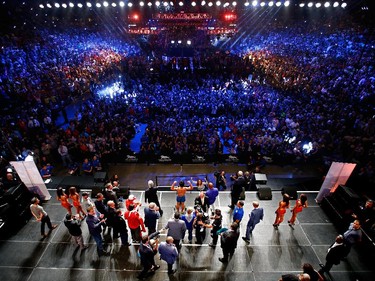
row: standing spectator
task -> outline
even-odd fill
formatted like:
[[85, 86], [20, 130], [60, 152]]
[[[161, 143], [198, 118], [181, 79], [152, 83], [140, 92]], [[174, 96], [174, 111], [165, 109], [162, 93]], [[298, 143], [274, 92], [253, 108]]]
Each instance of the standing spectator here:
[[350, 224], [350, 225], [347, 231], [343, 234], [344, 242], [347, 252], [346, 251], [346, 256], [348, 255], [353, 245], [358, 243], [361, 242], [362, 238], [362, 233], [361, 226], [359, 220], [354, 220], [354, 222]]
[[144, 223], [145, 225], [148, 229], [148, 233], [149, 235], [157, 231], [156, 230], [157, 221], [160, 217], [160, 215], [158, 209], [158, 208], [154, 202], [150, 202], [152, 203], [149, 203], [148, 207], [145, 207], [144, 212]]
[[99, 213], [103, 214], [105, 218], [107, 215], [108, 209], [105, 203], [104, 202], [104, 195], [102, 193], [98, 193], [96, 196], [96, 201], [94, 202], [95, 206]]
[[133, 242], [134, 243], [139, 243], [141, 240], [141, 236], [142, 238], [141, 232], [146, 232], [146, 231], [143, 220], [137, 210], [136, 208], [135, 210], [133, 205], [130, 205], [128, 210], [125, 212], [124, 216], [127, 221], [128, 221], [128, 225], [130, 229]]
[[80, 216], [80, 219], [83, 219], [86, 215], [87, 214], [83, 211], [80, 200], [80, 196], [78, 192], [77, 192], [75, 187], [70, 187], [69, 190], [69, 196], [72, 200], [73, 201], [73, 205], [76, 209], [77, 214]]
[[105, 220], [104, 215], [97, 212], [96, 211], [94, 207], [89, 207], [88, 210], [88, 215], [86, 219], [86, 224], [87, 222], [89, 232], [95, 241], [97, 246], [97, 252], [99, 256], [106, 255], [109, 253], [104, 250], [103, 246], [102, 229], [102, 225], [105, 224], [106, 218]]
[[161, 259], [167, 262], [168, 266], [168, 274], [174, 274], [176, 270], [173, 270], [173, 265], [175, 262], [178, 256], [178, 251], [176, 247], [173, 243], [174, 242], [173, 237], [169, 236], [166, 238], [166, 242], [161, 242], [159, 246], [159, 250], [160, 258]]
[[238, 227], [240, 226], [240, 222], [241, 222], [244, 215], [244, 208], [243, 210], [244, 202], [242, 201], [238, 201], [235, 208], [234, 207], [233, 216], [233, 222], [237, 223]]
[[188, 242], [191, 243], [192, 243], [193, 230], [194, 226], [193, 228], [194, 221], [196, 216], [193, 208], [188, 206], [186, 214], [183, 215], [181, 219], [185, 222], [186, 228], [188, 232]]
[[66, 195], [62, 187], [58, 187], [57, 192], [57, 200], [60, 201], [61, 206], [65, 208], [68, 212], [70, 214], [72, 214], [72, 206], [69, 201], [68, 198], [69, 198], [68, 195]]
[[191, 180], [192, 184], [196, 184], [198, 192], [199, 191], [203, 191], [206, 189], [208, 182], [206, 178], [204, 182], [202, 179], [198, 179], [196, 182], [192, 180], [192, 177]]
[[207, 212], [209, 209], [209, 199], [205, 194], [203, 191], [200, 191], [199, 195], [196, 197], [194, 203], [195, 207], [198, 206], [202, 209], [203, 212]]
[[93, 206], [95, 206], [95, 204], [89, 196], [89, 193], [87, 192], [83, 192], [82, 195], [82, 206], [83, 210], [87, 211], [88, 207]]
[[148, 183], [148, 188], [145, 192], [145, 202], [148, 203], [154, 202], [157, 206], [159, 209], [160, 216], [164, 215], [163, 214], [163, 211], [160, 205], [158, 195], [157, 193], [158, 189], [159, 188], [155, 187], [154, 182], [151, 180], [149, 180]]
[[238, 171], [233, 183], [231, 193], [231, 204], [227, 207], [230, 207], [232, 210], [239, 200], [241, 192], [245, 191], [246, 183], [244, 176], [242, 171]]
[[304, 274], [308, 274], [310, 277], [310, 281], [324, 281], [324, 279], [318, 271], [316, 271], [310, 263], [304, 263], [302, 267], [303, 271]]
[[237, 242], [239, 237], [239, 231], [237, 223], [232, 223], [229, 229], [225, 231], [220, 234], [221, 238], [221, 246], [223, 254], [223, 258], [219, 258], [220, 262], [224, 263], [228, 262], [228, 259], [230, 255], [232, 257], [234, 253], [237, 246]]
[[132, 205], [133, 207], [133, 209], [137, 209], [141, 206], [141, 202], [137, 201], [136, 202], [136, 197], [133, 195], [129, 195], [129, 196], [125, 201], [126, 210], [127, 209], [129, 209], [129, 206]]
[[56, 225], [52, 225], [49, 217], [47, 213], [42, 206], [39, 205], [39, 201], [40, 202], [38, 198], [34, 197], [31, 201], [30, 209], [32, 214], [35, 218], [37, 221], [41, 222], [41, 234], [42, 238], [48, 237], [46, 236], [49, 235], [45, 233], [45, 224], [47, 224], [47, 225], [50, 230], [50, 232], [58, 226]]
[[104, 203], [106, 203], [111, 200], [115, 202], [115, 205], [117, 209], [118, 207], [118, 198], [116, 193], [113, 189], [113, 187], [112, 183], [107, 183], [105, 186], [104, 199], [105, 197]]
[[176, 200], [177, 201], [176, 206], [176, 212], [177, 212], [181, 213], [185, 211], [185, 204], [186, 198], [185, 196], [187, 191], [192, 190], [193, 190], [193, 187], [190, 181], [188, 181], [189, 187], [185, 187], [184, 185], [184, 181], [180, 181], [178, 187], [174, 187], [177, 183], [177, 181], [174, 181], [171, 187], [172, 192], [173, 191], [176, 191], [177, 195]]
[[154, 257], [156, 255], [158, 247], [158, 242], [157, 238], [156, 241], [154, 245], [153, 246], [150, 242], [149, 235], [145, 235], [142, 239], [142, 241], [138, 250], [143, 268], [141, 272], [137, 277], [137, 278], [142, 280], [146, 278], [148, 275], [153, 273], [158, 269], [160, 268], [160, 265], [156, 265]]
[[252, 203], [254, 208], [249, 215], [249, 220], [247, 224], [246, 233], [245, 237], [242, 237], [242, 238], [246, 243], [250, 243], [250, 237], [256, 225], [257, 224], [261, 221], [259, 220], [263, 220], [264, 214], [263, 208], [259, 208], [259, 202], [257, 201], [253, 201], [253, 203]]
[[[107, 202], [107, 206], [106, 225], [108, 229], [107, 230], [107, 235], [111, 236], [112, 229], [114, 230], [114, 226], [116, 215], [117, 217], [115, 205], [114, 201], [111, 200]], [[113, 239], [117, 238], [118, 237], [118, 233], [114, 231], [113, 230]]]
[[347, 251], [346, 247], [344, 243], [344, 238], [342, 235], [338, 235], [335, 240], [335, 241], [329, 248], [327, 252], [325, 265], [321, 264], [319, 264], [322, 268], [318, 271], [322, 274], [325, 272], [329, 272], [331, 269], [333, 265], [338, 265], [343, 258], [347, 255]]
[[175, 211], [174, 218], [169, 219], [164, 229], [168, 229], [167, 237], [168, 236], [169, 236], [173, 237], [175, 245], [180, 253], [181, 246], [181, 242], [180, 241], [184, 238], [186, 230], [186, 226], [184, 221], [180, 219], [180, 213]]
[[207, 189], [206, 195], [208, 198], [208, 202], [210, 206], [211, 212], [214, 212], [215, 208], [214, 204], [215, 204], [216, 199], [219, 193], [218, 189], [215, 187], [214, 186], [212, 182], [208, 183], [208, 191]]
[[212, 242], [208, 244], [210, 245], [208, 246], [214, 247], [217, 245], [218, 237], [218, 232], [222, 227], [222, 217], [221, 210], [219, 209], [215, 209], [214, 216], [211, 217], [211, 219], [214, 219], [213, 223], [209, 226], [206, 227], [212, 228], [211, 231]]
[[285, 193], [284, 195], [283, 193], [283, 198], [279, 203], [279, 205], [276, 211], [275, 210], [276, 217], [273, 226], [277, 229], [279, 225], [279, 224], [283, 222], [287, 207], [288, 209], [289, 207], [289, 199], [290, 199], [289, 195]]
[[63, 142], [59, 145], [58, 150], [58, 152], [61, 157], [63, 164], [64, 167], [67, 167], [73, 162], [69, 154], [68, 148], [66, 146], [64, 142]]
[[118, 233], [119, 236], [121, 240], [122, 246], [128, 246], [132, 245], [128, 242], [128, 231], [125, 219], [123, 218], [121, 210], [116, 210], [116, 215], [114, 218], [113, 224], [114, 226], [114, 233]]
[[70, 234], [77, 245], [78, 246], [79, 246], [81, 250], [84, 250], [88, 248], [88, 246], [84, 245], [84, 244], [81, 227], [81, 223], [82, 221], [68, 213], [65, 218], [64, 220], [64, 224], [67, 228]]
[[301, 194], [299, 199], [296, 200], [295, 205], [292, 209], [291, 212], [292, 212], [292, 216], [288, 222], [289, 226], [293, 226], [295, 223], [296, 218], [298, 213], [302, 212], [303, 208], [307, 208], [308, 204], [307, 203], [307, 197], [305, 194]]
[[227, 187], [226, 184], [225, 172], [223, 169], [221, 172], [217, 172], [214, 174], [216, 178], [216, 188], [221, 191], [224, 190], [226, 190]]
[[357, 213], [353, 213], [352, 216], [353, 218], [358, 219], [361, 223], [362, 228], [367, 231], [371, 232], [375, 231], [375, 213], [374, 204], [373, 200], [370, 199], [366, 201], [365, 206], [361, 206]]

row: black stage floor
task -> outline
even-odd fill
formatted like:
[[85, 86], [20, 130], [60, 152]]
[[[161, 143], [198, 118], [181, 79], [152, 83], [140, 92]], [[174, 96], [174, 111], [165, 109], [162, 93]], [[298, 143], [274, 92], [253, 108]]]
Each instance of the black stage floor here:
[[[222, 256], [220, 245], [214, 248], [207, 246], [211, 239], [208, 231], [203, 245], [188, 244], [184, 242], [177, 266], [177, 272], [173, 275], [167, 275], [167, 264], [156, 257], [157, 263], [161, 265], [161, 269], [148, 279], [153, 281], [172, 280], [213, 280], [276, 281], [285, 273], [300, 273], [302, 263], [310, 263], [319, 270], [319, 263], [324, 263], [326, 252], [338, 233], [336, 228], [321, 208], [314, 201], [317, 191], [302, 191], [308, 195], [309, 207], [299, 214], [297, 223], [292, 229], [285, 221], [276, 231], [273, 227], [274, 212], [282, 194], [273, 187], [273, 200], [260, 200], [261, 207], [265, 209], [265, 219], [255, 228], [249, 246], [240, 238], [235, 254], [228, 264], [222, 264], [217, 258]], [[40, 224], [32, 219], [9, 239], [0, 241], [0, 275], [3, 280], [25, 280], [30, 281], [49, 280], [53, 281], [82, 280], [135, 280], [141, 269], [140, 261], [136, 253], [138, 245], [134, 244], [128, 248], [120, 247], [120, 240], [105, 245], [110, 254], [99, 258], [96, 253], [96, 247], [87, 230], [87, 225], [83, 223], [84, 240], [90, 247], [82, 253], [72, 242], [62, 221], [66, 212], [55, 198], [55, 190], [50, 190], [53, 199], [43, 204], [51, 219], [58, 227], [45, 240], [40, 240]], [[347, 260], [331, 269], [332, 280], [339, 281], [359, 280], [366, 281], [375, 280], [374, 250], [363, 245], [357, 245], [352, 250]], [[160, 191], [160, 201], [165, 214], [159, 221], [157, 229], [161, 229], [172, 215], [175, 202], [175, 191]], [[230, 201], [229, 192], [221, 192], [216, 204], [223, 212], [223, 226], [229, 225], [231, 218], [230, 210], [227, 206]], [[241, 225], [241, 236], [244, 236], [248, 215], [252, 208], [251, 202], [257, 198], [256, 192], [247, 192], [245, 203], [245, 218]], [[191, 207], [197, 191], [188, 193], [186, 205]], [[143, 203], [145, 194], [141, 189], [131, 191]], [[144, 175], [141, 180], [144, 184], [149, 179], [150, 175]], [[165, 240], [165, 234], [162, 234], [160, 240]], [[289, 211], [286, 215], [286, 222], [290, 215]], [[128, 173], [124, 178], [131, 177]]]

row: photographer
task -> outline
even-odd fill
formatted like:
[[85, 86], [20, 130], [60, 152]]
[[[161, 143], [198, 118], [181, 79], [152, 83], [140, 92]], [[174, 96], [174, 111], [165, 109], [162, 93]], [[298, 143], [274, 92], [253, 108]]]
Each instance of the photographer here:
[[209, 222], [209, 218], [207, 214], [203, 212], [202, 208], [198, 205], [196, 205], [195, 208], [196, 216], [194, 220], [193, 226], [195, 229], [196, 243], [198, 244], [202, 244], [205, 239], [206, 235], [206, 228]]
[[214, 247], [216, 246], [218, 240], [218, 236], [217, 231], [221, 229], [222, 227], [222, 217], [221, 210], [219, 209], [215, 209], [214, 215], [210, 217], [210, 218], [214, 220], [212, 224], [210, 225], [206, 225], [207, 228], [212, 228], [211, 231], [211, 236], [213, 239], [211, 243], [209, 243], [209, 246]]
[[77, 216], [72, 216], [72, 215], [68, 213], [65, 218], [64, 220], [64, 224], [67, 228], [70, 234], [77, 245], [80, 246], [80, 249], [83, 250], [87, 249], [89, 247], [85, 245], [84, 244], [81, 227], [81, 222], [83, 222], [76, 217]]
[[137, 278], [142, 280], [149, 276], [149, 275], [154, 273], [156, 270], [160, 268], [160, 265], [156, 265], [154, 257], [156, 255], [158, 247], [158, 239], [155, 239], [155, 243], [151, 243], [153, 242], [150, 238], [156, 237], [153, 235], [146, 235], [142, 237], [142, 241], [139, 248], [138, 252], [140, 257], [143, 268], [141, 272], [137, 277]]

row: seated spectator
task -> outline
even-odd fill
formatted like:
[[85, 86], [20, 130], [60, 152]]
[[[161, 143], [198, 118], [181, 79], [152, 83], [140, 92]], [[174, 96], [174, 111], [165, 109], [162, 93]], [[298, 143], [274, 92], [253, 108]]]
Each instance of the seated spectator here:
[[93, 169], [93, 171], [98, 172], [96, 171], [100, 171], [102, 170], [102, 166], [99, 158], [95, 155], [94, 155], [92, 160], [91, 162]]
[[52, 171], [53, 167], [47, 164], [45, 164], [40, 171], [40, 173], [44, 181], [45, 180], [51, 178], [52, 174]]
[[92, 163], [87, 159], [89, 158], [85, 158], [83, 163], [82, 166], [82, 171], [83, 171], [85, 175], [92, 175], [94, 170]]

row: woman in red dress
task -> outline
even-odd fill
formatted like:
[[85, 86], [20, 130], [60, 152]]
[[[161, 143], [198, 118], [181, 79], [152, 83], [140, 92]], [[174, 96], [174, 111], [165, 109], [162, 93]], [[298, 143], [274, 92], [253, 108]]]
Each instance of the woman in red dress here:
[[68, 199], [69, 199], [69, 196], [65, 194], [65, 193], [62, 187], [59, 187], [57, 190], [57, 200], [60, 201], [62, 207], [63, 207], [67, 210], [69, 214], [72, 214], [72, 206]]
[[290, 199], [289, 195], [285, 193], [283, 196], [283, 198], [279, 203], [279, 205], [276, 211], [275, 212], [276, 216], [275, 221], [273, 225], [276, 228], [278, 228], [279, 224], [283, 222], [285, 213], [286, 213], [286, 209], [289, 208], [289, 199]]
[[70, 187], [69, 190], [69, 196], [72, 200], [73, 201], [73, 205], [76, 209], [77, 213], [80, 217], [80, 219], [84, 219], [82, 218], [86, 217], [86, 213], [84, 212], [82, 207], [81, 204], [80, 200], [80, 196], [76, 190], [76, 188], [74, 187]]
[[289, 225], [292, 226], [295, 224], [295, 221], [298, 213], [301, 212], [302, 212], [303, 208], [307, 208], [307, 197], [305, 194], [301, 194], [299, 199], [297, 199], [295, 205], [292, 209], [291, 212], [292, 212], [292, 216], [288, 222]]

